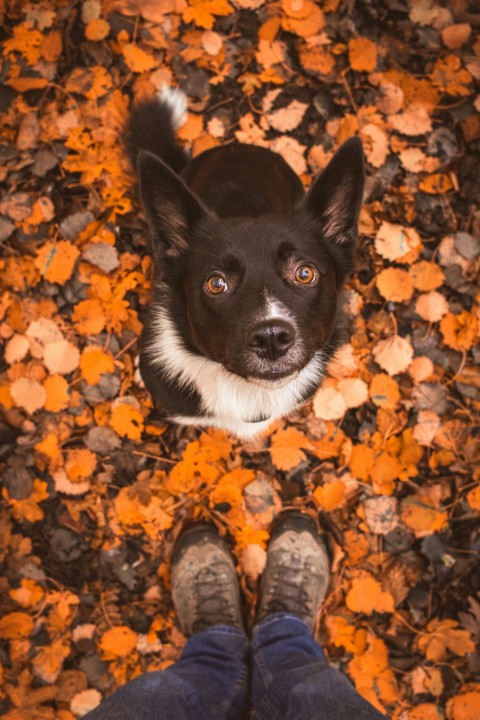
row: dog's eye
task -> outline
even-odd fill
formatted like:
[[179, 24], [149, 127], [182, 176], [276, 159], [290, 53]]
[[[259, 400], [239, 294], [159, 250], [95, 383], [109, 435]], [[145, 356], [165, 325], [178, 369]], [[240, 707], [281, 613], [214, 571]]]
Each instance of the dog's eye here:
[[294, 276], [296, 281], [302, 284], [311, 284], [315, 282], [317, 278], [317, 273], [314, 267], [306, 264], [302, 264], [296, 268]]
[[226, 280], [222, 276], [218, 275], [212, 275], [206, 280], [205, 287], [208, 293], [214, 295], [218, 295], [228, 290], [228, 286]]

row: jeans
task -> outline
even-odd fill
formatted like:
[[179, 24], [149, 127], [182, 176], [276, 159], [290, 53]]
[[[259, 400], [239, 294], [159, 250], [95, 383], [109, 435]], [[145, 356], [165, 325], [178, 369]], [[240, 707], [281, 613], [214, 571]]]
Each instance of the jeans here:
[[190, 637], [179, 660], [166, 670], [146, 673], [129, 682], [83, 718], [83, 720], [246, 720], [251, 700], [254, 720], [385, 720], [385, 716], [359, 695], [344, 675], [328, 665], [322, 650], [303, 621], [287, 613], [275, 613], [266, 618], [254, 628], [251, 646], [243, 632], [235, 628], [218, 625]]

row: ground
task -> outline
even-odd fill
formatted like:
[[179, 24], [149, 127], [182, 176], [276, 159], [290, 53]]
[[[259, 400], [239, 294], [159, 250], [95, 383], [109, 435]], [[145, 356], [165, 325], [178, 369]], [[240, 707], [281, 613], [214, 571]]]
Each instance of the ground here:
[[[302, 508], [320, 520], [332, 553], [333, 577], [317, 634], [331, 662], [345, 671], [362, 694], [397, 720], [473, 720], [480, 716], [479, 597], [480, 502], [479, 441], [480, 374], [478, 273], [480, 250], [479, 182], [480, 98], [474, 87], [480, 76], [479, 14], [474, 2], [301, 0], [85, 0], [3, 3], [0, 110], [2, 126], [0, 224], [0, 336], [4, 352], [0, 380], [1, 544], [0, 713], [9, 720], [73, 720], [139, 672], [166, 667], [178, 657], [185, 640], [177, 627], [170, 596], [168, 563], [173, 544], [185, 521], [201, 517], [213, 521], [231, 545], [246, 598], [253, 606], [272, 519], [282, 506]], [[344, 296], [348, 337], [316, 398], [257, 440], [243, 443], [221, 432], [179, 428], [162, 421], [141, 383], [136, 366], [142, 319], [149, 301], [151, 270], [145, 226], [133, 173], [123, 150], [123, 127], [133, 100], [154, 95], [164, 84], [182, 87], [189, 97], [189, 116], [178, 137], [194, 153], [235, 139], [269, 147], [285, 156], [307, 187], [344, 139], [357, 134], [363, 141], [367, 162], [367, 181], [355, 270]]]

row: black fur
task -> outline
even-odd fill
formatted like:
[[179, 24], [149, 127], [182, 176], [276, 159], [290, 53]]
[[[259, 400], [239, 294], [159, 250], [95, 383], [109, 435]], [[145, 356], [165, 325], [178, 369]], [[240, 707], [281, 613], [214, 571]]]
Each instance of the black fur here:
[[[223, 423], [205, 393], [215, 396], [214, 380], [202, 381], [203, 367], [226, 368], [228, 377], [267, 384], [299, 372], [321, 355], [327, 362], [339, 345], [338, 304], [342, 284], [352, 269], [364, 180], [363, 155], [360, 141], [353, 137], [342, 146], [306, 195], [298, 177], [280, 156], [264, 148], [237, 143], [209, 150], [188, 162], [186, 154], [175, 142], [172, 115], [169, 103], [156, 100], [137, 106], [130, 119], [129, 145], [132, 158], [137, 161], [141, 194], [152, 240], [155, 263], [155, 277], [152, 303], [143, 333], [140, 366], [143, 379], [158, 405], [171, 417], [210, 418], [212, 425]], [[322, 371], [311, 372], [297, 394], [291, 408], [313, 394], [321, 382]], [[180, 353], [173, 348], [171, 334], [158, 324], [158, 316], [166, 317], [181, 345]], [[206, 284], [213, 275], [226, 291], [214, 296]], [[281, 308], [283, 316], [262, 319], [262, 313], [267, 307]], [[256, 422], [266, 414], [257, 408], [252, 416], [236, 418], [241, 422]], [[187, 377], [175, 358], [200, 369]], [[313, 269], [314, 280], [308, 284], [300, 283], [298, 273], [308, 274]]]

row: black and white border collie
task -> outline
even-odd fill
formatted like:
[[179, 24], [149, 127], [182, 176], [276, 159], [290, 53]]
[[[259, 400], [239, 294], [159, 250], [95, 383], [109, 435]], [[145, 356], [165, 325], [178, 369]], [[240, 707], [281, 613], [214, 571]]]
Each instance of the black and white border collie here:
[[265, 148], [236, 143], [210, 149], [191, 160], [175, 139], [174, 132], [182, 124], [187, 99], [180, 90], [165, 89], [156, 99], [136, 105], [129, 120], [129, 150], [139, 173], [141, 195], [150, 232], [155, 269], [153, 295], [141, 340], [140, 371], [146, 386], [163, 414], [176, 423], [224, 428], [242, 438], [252, 438], [312, 396], [321, 383], [328, 363], [339, 344], [338, 309], [341, 286], [352, 269], [364, 180], [363, 150], [357, 137], [344, 143], [305, 195], [300, 179], [280, 156]]

